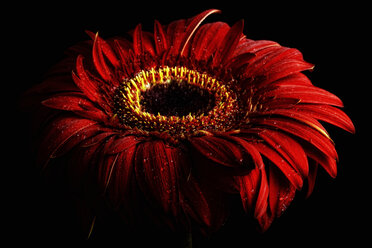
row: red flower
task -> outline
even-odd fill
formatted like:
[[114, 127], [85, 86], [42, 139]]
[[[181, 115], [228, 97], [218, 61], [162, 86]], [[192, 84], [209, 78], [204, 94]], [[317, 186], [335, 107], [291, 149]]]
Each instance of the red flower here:
[[[219, 10], [208, 10], [192, 18], [175, 21], [165, 26], [155, 20], [154, 33], [143, 31], [140, 24], [131, 33], [132, 39], [117, 38], [103, 39], [96, 34], [88, 32], [93, 40], [78, 44], [69, 50], [66, 58], [51, 71], [45, 82], [31, 90], [28, 97], [29, 103], [43, 103], [33, 105], [41, 120], [38, 162], [47, 171], [53, 169], [57, 163], [63, 164], [73, 188], [83, 193], [93, 217], [99, 215], [100, 203], [104, 202], [128, 221], [137, 221], [136, 216], [146, 213], [174, 228], [198, 226], [203, 230], [216, 230], [225, 220], [228, 213], [225, 194], [240, 194], [244, 209], [256, 218], [262, 230], [266, 230], [275, 218], [281, 215], [307, 179], [309, 195], [314, 187], [318, 164], [334, 178], [337, 172], [337, 154], [330, 136], [319, 121], [327, 122], [354, 133], [354, 127], [348, 116], [339, 109], [344, 104], [334, 95], [313, 85], [301, 71], [313, 70], [313, 65], [304, 61], [301, 53], [297, 49], [283, 47], [272, 41], [247, 39], [243, 34], [243, 21], [238, 22], [231, 27], [222, 21], [200, 25], [206, 17]], [[144, 201], [148, 209], [141, 211]]]

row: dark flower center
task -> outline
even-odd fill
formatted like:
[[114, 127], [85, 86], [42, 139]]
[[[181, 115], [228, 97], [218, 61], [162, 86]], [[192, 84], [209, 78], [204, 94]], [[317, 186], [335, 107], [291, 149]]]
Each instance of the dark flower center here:
[[223, 131], [230, 130], [234, 127], [239, 114], [239, 106], [236, 95], [226, 84], [207, 74], [186, 68], [177, 66], [173, 67], [164, 66], [160, 68], [140, 71], [132, 78], [122, 83], [118, 88], [114, 96], [115, 112], [114, 119], [117, 117], [125, 129], [130, 129], [134, 128], [143, 132], [148, 132], [161, 133], [170, 137], [175, 140], [192, 135], [214, 131]]
[[207, 114], [215, 105], [215, 96], [209, 91], [183, 81], [172, 80], [170, 83], [156, 84], [149, 89], [142, 93], [140, 103], [142, 110], [154, 114], [158, 114], [166, 116], [177, 116], [181, 117], [187, 115], [194, 115]]

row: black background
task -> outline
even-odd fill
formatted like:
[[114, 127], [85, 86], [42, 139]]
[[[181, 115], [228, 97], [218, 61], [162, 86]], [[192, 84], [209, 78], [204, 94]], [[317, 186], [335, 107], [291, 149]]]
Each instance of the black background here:
[[[275, 3], [265, 1], [260, 4], [247, 1], [229, 1], [205, 4], [200, 1], [147, 2], [137, 1], [107, 1], [67, 2], [63, 1], [13, 5], [6, 7], [10, 14], [2, 17], [3, 28], [2, 33], [2, 53], [6, 66], [3, 70], [3, 113], [2, 118], [5, 149], [2, 162], [4, 187], [6, 197], [2, 204], [10, 209], [3, 212], [10, 221], [6, 223], [13, 242], [25, 241], [31, 244], [45, 244], [52, 247], [62, 242], [75, 243], [79, 240], [70, 205], [49, 192], [41, 182], [32, 166], [33, 156], [28, 148], [30, 142], [27, 119], [17, 107], [17, 103], [23, 91], [40, 82], [44, 73], [63, 57], [64, 50], [77, 42], [89, 39], [84, 30], [98, 31], [103, 38], [124, 34], [141, 21], [145, 30], [152, 31], [154, 18], [165, 24], [174, 20], [188, 18], [210, 8], [222, 9], [222, 13], [208, 17], [207, 22], [221, 20], [231, 25], [241, 19], [245, 20], [244, 32], [248, 38], [274, 40], [284, 46], [298, 48], [304, 55], [305, 60], [316, 65], [314, 71], [308, 74], [314, 84], [335, 94], [343, 100], [345, 106], [344, 110], [354, 122], [357, 131], [355, 135], [327, 125], [330, 134], [335, 143], [340, 157], [338, 176], [334, 180], [321, 170], [312, 196], [305, 200], [301, 193], [284, 214], [263, 234], [256, 232], [249, 222], [239, 214], [234, 215], [221, 230], [206, 240], [201, 241], [203, 247], [250, 247], [274, 245], [296, 246], [300, 244], [342, 244], [346, 242], [361, 243], [371, 230], [369, 201], [370, 191], [369, 167], [372, 165], [369, 158], [370, 145], [369, 118], [371, 105], [369, 96], [371, 79], [368, 75], [371, 67], [370, 56], [371, 47], [366, 12], [367, 6], [362, 6], [355, 2], [351, 5], [346, 1], [332, 5], [313, 2]], [[155, 235], [127, 237], [125, 232], [117, 231], [114, 224], [100, 229], [89, 243], [94, 244], [96, 240], [107, 242], [121, 235], [122, 247], [137, 247], [125, 241], [138, 238], [151, 240]]]

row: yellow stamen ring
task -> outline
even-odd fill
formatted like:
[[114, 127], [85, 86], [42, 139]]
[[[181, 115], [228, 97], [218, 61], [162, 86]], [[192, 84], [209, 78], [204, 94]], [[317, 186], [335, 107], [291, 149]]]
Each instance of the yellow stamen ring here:
[[[235, 93], [231, 90], [223, 83], [207, 74], [179, 66], [171, 67], [166, 66], [157, 69], [145, 70], [140, 71], [135, 77], [122, 83], [119, 88], [117, 96], [115, 100], [117, 107], [117, 115], [124, 126], [134, 127], [145, 132], [165, 132], [169, 134], [173, 137], [184, 137], [188, 135], [193, 135], [207, 131], [225, 131], [231, 129], [238, 109], [238, 105]], [[172, 82], [186, 83], [207, 91], [215, 97], [215, 105], [208, 113], [204, 113], [197, 115], [191, 113], [181, 116], [156, 114], [145, 111], [141, 103], [141, 95], [155, 85], [162, 84], [168, 84]]]

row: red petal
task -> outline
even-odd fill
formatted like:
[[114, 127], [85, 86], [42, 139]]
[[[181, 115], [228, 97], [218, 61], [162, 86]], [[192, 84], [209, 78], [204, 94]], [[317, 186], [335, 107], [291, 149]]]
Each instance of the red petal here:
[[321, 133], [328, 138], [330, 138], [325, 128], [315, 119], [311, 117], [296, 110], [296, 108], [291, 108], [287, 109], [276, 109], [264, 112], [264, 115], [279, 115], [293, 119], [297, 120], [313, 128]]
[[103, 53], [104, 47], [102, 39], [98, 37], [98, 33], [97, 33], [94, 40], [93, 46], [93, 50], [92, 55], [94, 64], [96, 69], [104, 81], [108, 82], [109, 81], [113, 81], [112, 72], [106, 62]]
[[84, 117], [95, 120], [100, 121], [104, 121], [107, 117], [105, 113], [94, 105], [93, 103], [80, 93], [71, 92], [69, 93], [59, 94], [43, 101], [42, 104], [48, 107], [68, 111], [72, 111]]
[[119, 153], [117, 159], [114, 173], [111, 173], [111, 178], [109, 183], [106, 189], [107, 195], [113, 205], [116, 207], [127, 209], [132, 204], [128, 202], [128, 193], [134, 189], [130, 187], [132, 183], [134, 178], [134, 155], [136, 151], [136, 146], [131, 146]]
[[274, 150], [262, 143], [258, 143], [257, 142], [256, 147], [260, 152], [263, 155], [267, 158], [280, 169], [285, 176], [297, 189], [301, 189], [303, 184], [303, 181], [300, 175], [287, 163], [283, 157]]
[[160, 204], [165, 212], [171, 212], [175, 213], [177, 211], [178, 199], [178, 194], [176, 180], [176, 173], [174, 161], [170, 151], [166, 150], [172, 149], [176, 150], [177, 148], [166, 147], [163, 141], [158, 140], [150, 141], [139, 144], [135, 156], [135, 167], [136, 179], [142, 191], [150, 202], [156, 202], [156, 204]]
[[263, 229], [267, 229], [273, 219], [269, 219], [267, 214], [268, 202], [269, 190], [269, 186], [265, 170], [260, 170], [256, 168], [249, 174], [240, 178], [240, 184], [241, 196], [244, 208], [246, 212], [251, 212], [254, 208], [254, 215], [258, 220]]
[[154, 34], [155, 46], [157, 54], [160, 55], [168, 48], [168, 43], [166, 35], [162, 25], [156, 20], [155, 19], [154, 30]]
[[61, 145], [59, 147], [55, 152], [51, 155], [53, 158], [62, 156], [63, 155], [72, 149], [86, 140], [100, 132], [101, 132], [101, 128], [99, 124], [94, 124], [82, 129], [78, 132], [72, 136]]
[[255, 54], [253, 53], [245, 53], [234, 57], [226, 64], [226, 68], [227, 67], [233, 68], [232, 69], [235, 74], [240, 74], [240, 71], [243, 70], [242, 67], [244, 68], [249, 64], [251, 59], [255, 57]]
[[226, 35], [230, 28], [226, 23], [220, 22], [210, 23], [204, 25], [199, 28], [195, 34], [191, 45], [193, 49], [193, 55], [196, 60], [205, 60], [209, 58], [215, 51]]
[[288, 136], [276, 131], [273, 131], [268, 129], [259, 133], [259, 136], [264, 139], [267, 143], [288, 161], [296, 171], [300, 173], [303, 177], [307, 177], [309, 170], [308, 164], [307, 157], [303, 149], [300, 144], [299, 144]]
[[270, 188], [269, 201], [270, 211], [274, 217], [278, 217], [284, 212], [291, 202], [293, 200], [296, 190], [280, 172], [275, 168], [273, 167], [269, 169], [269, 182]]
[[115, 40], [114, 41], [114, 47], [120, 59], [122, 65], [121, 66], [121, 70], [123, 74], [121, 79], [123, 80], [129, 78], [131, 78], [137, 70], [139, 68], [135, 68], [135, 66], [134, 59], [135, 61], [134, 55], [132, 50], [133, 46], [133, 44], [128, 42], [127, 40], [117, 39]]
[[76, 64], [77, 75], [74, 74], [76, 73], [72, 73], [73, 78], [75, 83], [82, 91], [88, 98], [94, 102], [99, 102], [100, 100], [100, 92], [101, 82], [98, 81], [88, 75], [88, 74], [84, 68], [83, 63], [83, 58], [82, 56], [78, 56]]
[[167, 26], [167, 39], [169, 42], [170, 51], [169, 52], [170, 55], [178, 56], [180, 52], [181, 46], [181, 44], [184, 38], [186, 26], [186, 20], [182, 19], [178, 20], [171, 23]]
[[219, 137], [207, 136], [201, 137], [194, 137], [190, 139], [191, 144], [195, 147], [197, 151], [207, 158], [219, 164], [224, 165], [230, 167], [235, 167], [241, 164], [243, 157], [241, 149], [236, 145], [225, 139]]
[[119, 153], [132, 147], [133, 146], [137, 145], [141, 140], [138, 138], [134, 136], [130, 135], [122, 137], [119, 137], [112, 141], [112, 143], [105, 151], [106, 154], [114, 154]]
[[98, 36], [98, 33], [95, 34], [95, 33], [88, 31], [85, 32], [91, 37], [91, 38], [94, 42], [97, 39], [99, 43], [100, 47], [100, 49], [107, 58], [112, 65], [116, 68], [118, 68], [120, 65], [120, 60], [118, 59], [116, 54], [109, 44], [104, 40]]
[[91, 101], [88, 100], [83, 94], [79, 93], [72, 92], [70, 93], [60, 94], [47, 99], [42, 102], [42, 104], [48, 107], [57, 109], [70, 111], [79, 110], [89, 109], [94, 108], [94, 106]]
[[226, 64], [232, 56], [234, 51], [238, 44], [242, 36], [242, 35], [244, 24], [243, 20], [241, 20], [231, 27], [224, 39], [220, 45], [213, 59], [213, 63], [212, 65], [216, 67], [216, 66]]
[[98, 185], [102, 194], [106, 194], [107, 189], [109, 184], [110, 183], [113, 172], [117, 170], [115, 167], [116, 167], [117, 162], [119, 155], [120, 154], [116, 154], [116, 155], [109, 156], [105, 156], [103, 157], [103, 161], [99, 161], [98, 164], [99, 168], [97, 173], [98, 181]]
[[355, 133], [355, 128], [352, 122], [348, 116], [341, 110], [337, 108], [327, 105], [312, 105], [302, 104], [304, 105], [300, 105], [296, 108], [294, 110], [312, 117], [329, 123], [341, 128], [352, 133]]
[[104, 140], [108, 138], [113, 135], [117, 134], [116, 132], [112, 132], [112, 131], [105, 130], [104, 132], [96, 135], [87, 139], [83, 142], [82, 141], [81, 147], [88, 147], [95, 146], [95, 145], [100, 143]]
[[142, 55], [144, 51], [143, 38], [142, 29], [142, 25], [140, 24], [138, 24], [135, 29], [133, 35], [133, 48], [135, 55], [140, 56], [138, 55]]
[[310, 196], [313, 191], [315, 184], [317, 172], [318, 167], [318, 163], [314, 162], [315, 163], [310, 164], [309, 170], [308, 181], [308, 188], [306, 198], [308, 198]]
[[249, 212], [255, 209], [255, 203], [257, 199], [258, 194], [260, 185], [261, 173], [259, 169], [255, 168], [248, 174], [244, 176], [241, 176], [237, 177], [237, 179], [239, 183], [240, 193], [243, 205], [244, 208], [246, 212]]
[[258, 41], [247, 39], [242, 39], [236, 49], [234, 56], [245, 53], [256, 53], [262, 50], [263, 50], [274, 47], [274, 48], [280, 46], [279, 44], [273, 41], [265, 40], [256, 40]]
[[246, 69], [245, 76], [254, 76], [256, 77], [260, 75], [265, 77], [264, 83], [272, 82], [276, 80], [287, 76], [291, 74], [305, 70], [312, 69], [314, 66], [311, 64], [306, 62], [302, 59], [302, 55], [297, 49], [293, 49], [279, 46], [271, 46], [266, 49], [261, 50], [256, 53], [256, 58], [252, 60], [251, 64]]
[[231, 136], [231, 138], [244, 148], [247, 153], [251, 156], [257, 168], [262, 169], [264, 165], [262, 158], [259, 152], [256, 148], [255, 145], [250, 143], [242, 138], [238, 137]]
[[332, 105], [340, 107], [343, 107], [343, 103], [338, 97], [331, 93], [327, 91], [320, 88], [314, 86], [296, 85], [286, 85], [285, 83], [274, 90], [266, 92], [265, 95], [267, 97], [283, 98], [298, 99], [302, 103], [310, 103], [325, 104]]
[[184, 40], [180, 54], [182, 57], [184, 54], [184, 52], [187, 45], [188, 45], [191, 38], [197, 29], [204, 20], [210, 15], [214, 13], [219, 13], [220, 11], [221, 10], [213, 9], [209, 9], [211, 10], [207, 10], [188, 20], [187, 27], [185, 31], [185, 36]]
[[282, 130], [293, 135], [298, 137], [308, 142], [326, 154], [336, 159], [338, 158], [338, 156], [334, 146], [332, 142], [322, 133], [313, 128], [293, 120], [288, 119], [276, 118], [272, 118], [268, 119], [259, 119], [255, 120], [256, 123], [265, 125]]
[[269, 191], [269, 185], [268, 183], [266, 174], [265, 169], [261, 169], [263, 170], [260, 170], [261, 177], [259, 194], [258, 195], [255, 210], [255, 218], [260, 218], [265, 212], [267, 208], [268, 199]]
[[[39, 164], [42, 164], [44, 168], [48, 164], [49, 159], [55, 157], [56, 152], [71, 138], [75, 135], [80, 132], [84, 129], [97, 123], [96, 122], [88, 119], [84, 119], [73, 116], [68, 116], [64, 115], [57, 118], [50, 124], [45, 132], [44, 137], [41, 144], [38, 157]], [[82, 136], [80, 140], [85, 140]]]
[[308, 157], [309, 157], [322, 166], [327, 172], [331, 177], [335, 178], [337, 175], [337, 168], [336, 159], [333, 158], [328, 156], [322, 152], [308, 145], [304, 144], [303, 143], [303, 147]]

